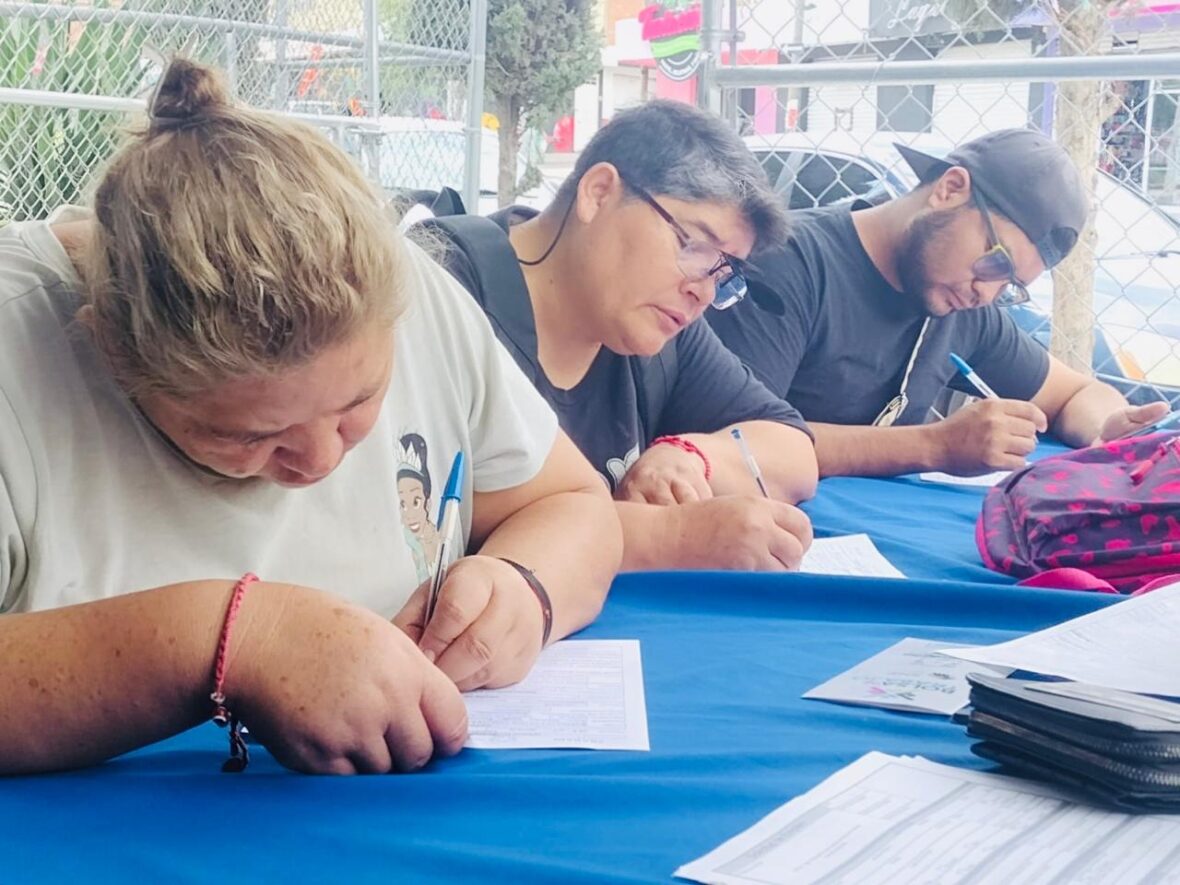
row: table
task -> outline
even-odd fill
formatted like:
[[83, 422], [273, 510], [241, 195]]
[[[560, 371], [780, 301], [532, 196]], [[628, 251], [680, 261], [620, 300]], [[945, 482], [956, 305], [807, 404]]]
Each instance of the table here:
[[350, 778], [311, 777], [284, 772], [261, 750], [243, 775], [221, 775], [225, 735], [210, 724], [90, 770], [0, 781], [0, 848], [6, 885], [65, 881], [414, 883], [444, 881], [589, 883], [667, 881], [677, 866], [704, 853], [870, 749], [924, 755], [938, 762], [978, 766], [962, 729], [944, 719], [801, 700], [801, 692], [906, 636], [990, 643], [1110, 604], [1106, 596], [945, 581], [892, 581], [794, 575], [669, 573], [620, 576], [601, 619], [581, 635], [587, 638], [638, 638], [642, 644], [652, 752], [467, 751], [418, 775]]
[[[816, 497], [802, 506], [812, 520], [817, 537], [867, 532], [883, 554], [908, 577], [1012, 585], [1017, 579], [989, 570], [981, 562], [973, 533], [987, 488], [943, 485], [920, 481], [916, 475], [884, 479], [835, 477], [822, 480]], [[1042, 440], [1032, 458], [1038, 459], [1070, 450], [1052, 440]]]

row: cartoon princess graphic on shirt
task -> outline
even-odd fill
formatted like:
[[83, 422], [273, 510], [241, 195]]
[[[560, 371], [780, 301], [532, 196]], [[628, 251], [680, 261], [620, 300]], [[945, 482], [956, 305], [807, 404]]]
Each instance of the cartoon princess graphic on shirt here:
[[426, 441], [418, 433], [407, 433], [399, 439], [399, 461], [396, 479], [400, 506], [400, 513], [406, 540], [411, 550], [419, 581], [429, 579], [439, 547], [441, 538], [436, 525], [430, 520], [432, 485], [428, 465]]

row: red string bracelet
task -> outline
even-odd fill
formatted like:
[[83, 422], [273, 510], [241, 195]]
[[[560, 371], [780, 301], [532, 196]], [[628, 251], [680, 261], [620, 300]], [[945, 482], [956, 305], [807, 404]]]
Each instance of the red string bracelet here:
[[700, 448], [690, 441], [680, 436], [670, 435], [655, 438], [650, 444], [649, 448], [661, 444], [671, 445], [684, 451], [698, 456], [704, 464], [704, 476], [707, 483], [711, 478], [711, 464], [707, 456]]
[[228, 646], [233, 626], [247, 588], [259, 580], [253, 573], [246, 573], [234, 585], [227, 608], [218, 644], [214, 672], [214, 689], [210, 696], [214, 706], [211, 718], [220, 727], [229, 726], [230, 757], [222, 765], [222, 772], [239, 772], [245, 769], [249, 761], [248, 747], [241, 733], [241, 722], [225, 705], [224, 684], [226, 672]]

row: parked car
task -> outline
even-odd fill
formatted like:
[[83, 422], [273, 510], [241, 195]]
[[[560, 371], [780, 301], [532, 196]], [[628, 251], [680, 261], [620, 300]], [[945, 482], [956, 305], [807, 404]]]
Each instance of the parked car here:
[[[1092, 363], [1094, 371], [1135, 403], [1163, 399], [1180, 406], [1180, 302], [1175, 287], [1180, 278], [1180, 223], [1145, 197], [1104, 173], [1097, 173], [1096, 194], [1095, 348]], [[935, 155], [948, 153], [952, 144], [927, 134], [877, 133], [862, 142], [841, 131], [819, 137], [804, 133], [746, 139], [789, 209], [806, 209], [856, 199], [877, 203], [902, 195], [917, 185], [916, 177], [892, 145], [898, 141]], [[1047, 273], [1028, 287], [1032, 301], [1009, 309], [1018, 324], [1048, 348], [1051, 331], [1053, 282]]]

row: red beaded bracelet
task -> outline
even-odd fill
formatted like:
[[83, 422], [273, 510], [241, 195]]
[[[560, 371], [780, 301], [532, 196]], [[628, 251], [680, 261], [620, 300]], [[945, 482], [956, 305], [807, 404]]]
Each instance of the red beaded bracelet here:
[[710, 461], [704, 452], [692, 442], [680, 436], [669, 435], [655, 438], [650, 444], [649, 448], [661, 444], [671, 445], [684, 451], [694, 454], [700, 458], [704, 465], [704, 476], [706, 481], [710, 481], [712, 471]]
[[253, 573], [246, 573], [235, 584], [227, 607], [219, 639], [214, 669], [214, 691], [209, 695], [215, 706], [210, 718], [220, 727], [229, 727], [230, 756], [222, 766], [222, 772], [239, 772], [245, 769], [249, 761], [248, 747], [241, 733], [241, 723], [237, 716], [227, 708], [224, 689], [229, 641], [234, 623], [244, 595], [249, 586], [259, 580]]

